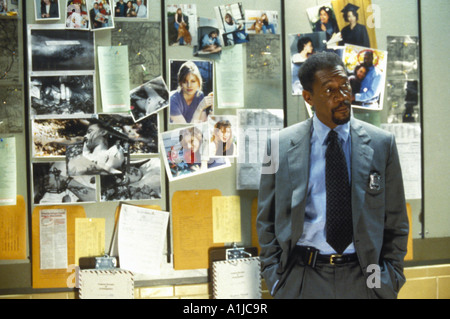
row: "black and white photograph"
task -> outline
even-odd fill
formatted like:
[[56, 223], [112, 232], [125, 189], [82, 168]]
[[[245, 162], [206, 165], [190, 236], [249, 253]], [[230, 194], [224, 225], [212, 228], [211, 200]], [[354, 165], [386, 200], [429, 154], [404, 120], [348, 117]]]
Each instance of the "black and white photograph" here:
[[124, 174], [128, 169], [130, 162], [130, 151], [129, 153], [130, 140], [127, 135], [114, 129], [106, 123], [98, 119], [89, 119], [89, 123], [82, 142], [69, 144], [66, 147], [66, 153], [67, 171], [69, 176], [89, 175], [99, 175]]
[[34, 72], [39, 71], [80, 71], [95, 70], [94, 34], [91, 32], [80, 32], [77, 30], [65, 30], [63, 25], [47, 25], [45, 29], [43, 26], [37, 26], [31, 25], [29, 28], [29, 43], [31, 55], [29, 60], [30, 66], [29, 70]]
[[388, 115], [387, 119], [388, 123], [420, 122], [420, 88], [419, 83], [420, 79], [419, 74], [419, 41], [418, 37], [410, 36], [387, 36], [387, 49], [389, 58], [387, 64], [386, 106], [388, 109]]
[[236, 186], [238, 190], [249, 189], [257, 190], [259, 188], [262, 166], [267, 144], [267, 139], [272, 133], [281, 129], [284, 127], [284, 114], [282, 109], [237, 109], [238, 124], [241, 132], [238, 136], [238, 146], [239, 148], [236, 169]]
[[100, 175], [101, 193], [101, 201], [114, 201], [137, 200], [152, 200], [161, 198], [161, 162], [160, 158], [150, 158], [152, 159], [147, 159], [132, 161], [128, 169], [124, 174], [116, 175]]
[[35, 6], [35, 15], [36, 21], [53, 20], [59, 20], [60, 16], [60, 0], [34, 0]]
[[66, 0], [66, 8], [65, 13], [66, 11], [65, 18], [66, 18], [65, 25], [67, 29], [82, 30], [89, 31], [89, 17], [87, 7], [85, 2], [81, 0]]
[[170, 80], [169, 84], [170, 92], [170, 123], [177, 124], [201, 123], [206, 121], [208, 116], [214, 112], [213, 71], [213, 64], [211, 61], [193, 60], [170, 60]]
[[232, 4], [221, 5], [214, 8], [215, 9], [216, 17], [218, 21], [221, 34], [221, 39], [225, 46], [232, 46], [236, 44], [240, 44], [247, 43], [249, 39], [247, 31], [245, 27], [245, 17], [243, 8], [241, 3], [234, 3]]
[[71, 115], [79, 117], [85, 114], [91, 114], [95, 113], [95, 90], [94, 75], [82, 75], [74, 76], [65, 75], [63, 76], [34, 76], [30, 77], [30, 86], [31, 114], [38, 116], [69, 116]]
[[113, 0], [114, 4], [114, 15], [115, 19], [129, 18], [136, 19], [146, 19], [148, 16], [149, 6], [148, 8], [147, 0], [133, 0], [129, 1], [119, 0]]
[[216, 115], [208, 117], [208, 127], [209, 157], [238, 157], [238, 149], [237, 140], [238, 142], [239, 129], [237, 121], [237, 117], [234, 115]]
[[90, 25], [90, 29], [94, 31], [105, 29], [114, 29], [114, 22], [113, 5], [112, 7], [109, 0], [86, 0], [87, 7], [89, 14]]
[[92, 202], [96, 202], [96, 181], [95, 176], [82, 176], [70, 177], [67, 173], [66, 163], [62, 160], [57, 162], [41, 162], [32, 164], [33, 174], [33, 191], [34, 189], [33, 200], [34, 204], [44, 204], [48, 205], [55, 204], [68, 204]]
[[291, 68], [291, 75], [292, 95], [301, 95], [303, 90], [300, 82], [298, 77], [298, 73], [301, 66], [306, 60], [308, 57], [317, 52], [325, 51], [327, 49], [326, 40], [326, 35], [324, 31], [319, 32], [315, 32], [302, 34], [290, 34], [289, 39], [291, 44], [290, 46]]
[[160, 134], [161, 138], [161, 144], [166, 171], [169, 181], [172, 181], [197, 175], [205, 173], [230, 166], [229, 158], [210, 158], [208, 154], [208, 140], [207, 123], [189, 127], [177, 129]]
[[127, 136], [129, 140], [129, 147], [130, 155], [145, 154], [157, 154], [159, 150], [158, 143], [158, 127], [159, 127], [157, 114], [152, 115], [145, 118], [138, 122], [134, 121], [131, 115], [127, 114], [99, 114], [98, 116], [100, 120], [108, 126], [119, 132], [121, 132]]
[[166, 84], [161, 76], [131, 90], [130, 95], [130, 110], [132, 115], [135, 122], [138, 122], [168, 106], [169, 104], [169, 91]]
[[376, 50], [364, 47], [349, 45], [345, 45], [343, 60], [349, 75], [349, 79], [352, 89], [352, 107], [369, 110], [381, 110], [383, 107], [384, 91], [386, 80], [386, 72], [388, 51]]

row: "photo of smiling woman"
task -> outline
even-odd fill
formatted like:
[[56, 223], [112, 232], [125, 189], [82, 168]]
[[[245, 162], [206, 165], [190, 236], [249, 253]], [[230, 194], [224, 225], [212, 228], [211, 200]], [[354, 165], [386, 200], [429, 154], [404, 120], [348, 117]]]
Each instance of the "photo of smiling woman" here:
[[171, 60], [171, 79], [170, 110], [170, 123], [177, 124], [198, 123], [206, 121], [209, 114], [213, 112], [213, 108], [214, 98], [212, 90], [212, 63], [208, 61], [181, 61]]

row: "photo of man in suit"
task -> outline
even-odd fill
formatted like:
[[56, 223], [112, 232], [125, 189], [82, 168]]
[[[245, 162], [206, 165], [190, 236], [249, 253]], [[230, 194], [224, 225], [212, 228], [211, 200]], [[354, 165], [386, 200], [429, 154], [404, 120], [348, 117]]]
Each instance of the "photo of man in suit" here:
[[265, 162], [274, 169], [262, 171], [258, 202], [257, 229], [261, 251], [262, 273], [272, 295], [277, 298], [395, 298], [405, 281], [403, 262], [406, 253], [409, 228], [400, 163], [394, 136], [388, 132], [351, 116], [351, 87], [341, 58], [334, 53], [322, 52], [313, 55], [304, 62], [299, 72], [305, 102], [313, 106], [315, 113], [313, 117], [275, 133], [268, 141]]

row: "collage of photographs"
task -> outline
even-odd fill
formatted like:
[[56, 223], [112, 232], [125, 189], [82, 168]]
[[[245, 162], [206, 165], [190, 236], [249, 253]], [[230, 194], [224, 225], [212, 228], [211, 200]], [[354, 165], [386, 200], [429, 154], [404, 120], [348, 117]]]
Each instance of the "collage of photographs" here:
[[[229, 167], [235, 162], [239, 163], [236, 180], [238, 189], [257, 189], [259, 168], [263, 157], [261, 149], [264, 142], [252, 134], [255, 129], [261, 137], [267, 136], [268, 128], [265, 123], [249, 126], [241, 121], [240, 109], [234, 110], [233, 115], [216, 114], [217, 103], [221, 90], [218, 86], [215, 69], [225, 47], [240, 47], [256, 37], [280, 36], [281, 28], [278, 11], [245, 9], [240, 2], [213, 7], [215, 16], [198, 17], [196, 4], [166, 4], [166, 35], [169, 47], [192, 47], [192, 55], [179, 59], [168, 59], [168, 78], [157, 75], [136, 85], [134, 78], [128, 92], [128, 78], [120, 79], [127, 89], [117, 90], [117, 84], [110, 79], [115, 73], [99, 76], [95, 66], [97, 60], [101, 70], [103, 60], [116, 61], [116, 65], [105, 64], [109, 72], [125, 69], [132, 59], [120, 54], [119, 47], [112, 47], [104, 52], [95, 46], [95, 30], [110, 29], [112, 39], [118, 38], [116, 24], [148, 21], [150, 7], [146, 0], [123, 1], [119, 0], [51, 0], [35, 1], [36, 24], [28, 26], [29, 54], [30, 115], [32, 119], [35, 204], [49, 203], [105, 201], [161, 198], [162, 165], [170, 182]], [[409, 99], [400, 112], [397, 104], [392, 119], [398, 118], [409, 107], [409, 121], [417, 114], [417, 98], [414, 94], [414, 62], [417, 66], [417, 55], [412, 51], [405, 62], [404, 48], [396, 47], [394, 38], [389, 48], [396, 50], [397, 65], [388, 64], [388, 51], [378, 50], [374, 28], [370, 27], [374, 22], [367, 9], [371, 4], [371, 0], [354, 1], [332, 0], [327, 4], [309, 8], [304, 12], [311, 28], [288, 35], [290, 54], [292, 95], [301, 95], [302, 89], [297, 74], [302, 63], [316, 52], [333, 51], [340, 55], [350, 76], [353, 108], [374, 111], [382, 110], [387, 77], [402, 64], [407, 70], [399, 75], [411, 74], [409, 79], [396, 78], [388, 81], [387, 90], [401, 87], [399, 94]], [[104, 93], [114, 92], [127, 100], [125, 108], [115, 113], [107, 109]], [[267, 111], [265, 122], [277, 123], [272, 129], [282, 129], [283, 115]], [[257, 140], [254, 153], [259, 155], [251, 163], [247, 162], [249, 149], [238, 144], [249, 145], [249, 140]], [[160, 111], [167, 110], [168, 131], [162, 132], [159, 121]], [[246, 117], [261, 117], [260, 111], [248, 108]], [[315, 112], [306, 104], [310, 116]], [[40, 23], [54, 18], [55, 23]], [[102, 105], [97, 105], [98, 96], [102, 101]], [[76, 185], [76, 191], [68, 191]], [[64, 11], [65, 17], [58, 16]]]
[[[116, 83], [97, 74], [104, 65], [108, 68], [106, 78], [112, 77], [114, 68], [118, 70], [131, 63], [127, 58], [119, 57], [120, 49], [99, 50], [95, 42], [95, 30], [110, 29], [112, 39], [116, 39], [117, 25], [124, 26], [128, 23], [147, 21], [150, 8], [146, 0], [123, 1], [61, 0], [34, 1], [35, 25], [28, 25], [30, 106], [32, 140], [34, 205], [85, 202], [161, 199], [162, 164], [165, 168], [169, 182], [228, 167], [238, 156], [240, 131], [237, 115], [215, 115], [215, 65], [214, 60], [220, 59], [222, 47], [248, 43], [250, 35], [279, 34], [278, 11], [253, 10], [245, 11], [240, 2], [214, 7], [215, 17], [198, 17], [196, 4], [167, 5], [167, 36], [169, 46], [192, 46], [192, 57], [169, 60], [170, 69], [167, 84], [160, 75], [126, 91], [114, 89]], [[116, 101], [106, 101], [104, 93], [113, 94], [129, 95], [129, 107], [111, 113], [106, 107]], [[160, 134], [159, 111], [168, 108], [168, 124], [176, 128]], [[283, 123], [282, 113], [271, 117], [278, 123]], [[260, 122], [267, 129], [269, 118]], [[258, 157], [253, 164], [259, 166], [260, 161]], [[255, 117], [259, 117], [260, 111], [254, 110]], [[39, 23], [53, 19], [53, 23]], [[97, 105], [100, 97], [103, 105]], [[193, 57], [212, 58], [207, 60]], [[66, 12], [62, 18], [59, 12]], [[112, 57], [110, 51], [116, 51]]]

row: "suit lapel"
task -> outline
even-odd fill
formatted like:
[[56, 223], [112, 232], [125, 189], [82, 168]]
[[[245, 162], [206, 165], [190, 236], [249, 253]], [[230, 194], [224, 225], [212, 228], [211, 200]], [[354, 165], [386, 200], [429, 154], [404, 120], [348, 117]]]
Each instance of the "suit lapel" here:
[[293, 247], [302, 234], [303, 228], [298, 225], [303, 225], [304, 217], [304, 214], [299, 212], [304, 212], [305, 201], [307, 192], [309, 172], [310, 143], [312, 119], [311, 119], [305, 123], [307, 125], [300, 125], [291, 138], [291, 146], [288, 152], [288, 169], [292, 191], [291, 206], [292, 211], [291, 218], [292, 239], [291, 246]]
[[372, 161], [374, 151], [368, 144], [371, 139], [364, 128], [361, 125], [358, 120], [352, 118], [351, 123], [351, 148], [352, 146], [351, 154], [352, 190], [352, 214], [354, 230], [363, 211], [365, 191], [365, 187], [368, 183], [370, 168]]

